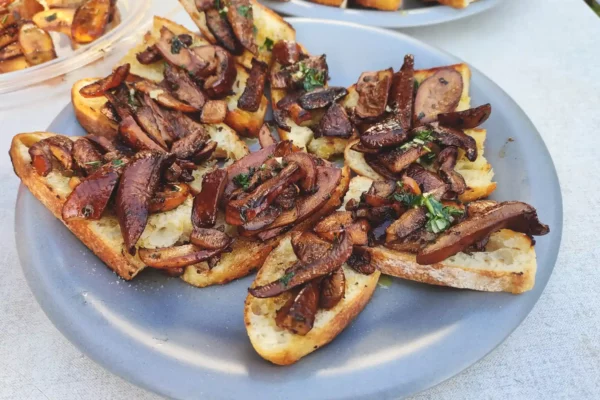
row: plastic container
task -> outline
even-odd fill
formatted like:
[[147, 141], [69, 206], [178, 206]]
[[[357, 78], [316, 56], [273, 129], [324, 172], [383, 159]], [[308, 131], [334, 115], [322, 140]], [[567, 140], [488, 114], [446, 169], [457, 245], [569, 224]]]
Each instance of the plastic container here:
[[95, 41], [76, 50], [71, 49], [70, 41], [66, 36], [51, 32], [58, 57], [52, 61], [18, 71], [0, 74], [0, 94], [11, 92], [54, 78], [82, 67], [102, 57], [124, 38], [138, 31], [147, 18], [150, 7], [150, 0], [117, 0], [117, 6], [122, 20], [118, 26]]

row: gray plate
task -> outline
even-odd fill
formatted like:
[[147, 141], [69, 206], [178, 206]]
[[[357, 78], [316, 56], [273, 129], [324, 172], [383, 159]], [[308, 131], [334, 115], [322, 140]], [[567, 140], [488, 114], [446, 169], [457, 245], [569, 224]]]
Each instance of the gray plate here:
[[[474, 69], [471, 92], [473, 105], [492, 102], [494, 110], [485, 127], [490, 131], [485, 154], [494, 166], [499, 187], [493, 197], [500, 200], [519, 199], [537, 207], [541, 220], [551, 225], [552, 233], [537, 240], [538, 272], [535, 289], [521, 296], [456, 290], [397, 280], [388, 288], [379, 288], [362, 314], [331, 344], [290, 367], [276, 367], [261, 359], [253, 350], [246, 336], [242, 315], [243, 302], [252, 276], [220, 287], [194, 288], [177, 279], [169, 279], [153, 271], [146, 271], [130, 283], [118, 279], [22, 186], [19, 192], [16, 210], [16, 239], [24, 273], [35, 296], [47, 315], [64, 335], [90, 357], [111, 371], [142, 387], [176, 398], [244, 399], [377, 398], [407, 395], [434, 385], [456, 374], [483, 357], [500, 343], [519, 325], [535, 304], [550, 277], [557, 256], [562, 230], [562, 204], [559, 184], [551, 158], [538, 132], [520, 108], [496, 85]], [[298, 32], [298, 39], [316, 54], [327, 53], [334, 86], [354, 83], [362, 71], [401, 66], [404, 53], [414, 53], [418, 69], [459, 62], [456, 58], [401, 34], [339, 22], [291, 19]], [[49, 127], [50, 131], [76, 135], [83, 134], [69, 104]], [[326, 39], [340, 37], [362, 51], [360, 57], [336, 40]]]
[[427, 4], [420, 0], [404, 0], [402, 9], [397, 11], [383, 11], [371, 9], [349, 9], [322, 5], [303, 0], [280, 1], [276, 0], [261, 0], [262, 3], [280, 13], [298, 17], [329, 19], [362, 24], [372, 26], [390, 28], [406, 28], [432, 25], [457, 20], [483, 12], [499, 4], [501, 0], [479, 0], [464, 9], [457, 9], [437, 4]]

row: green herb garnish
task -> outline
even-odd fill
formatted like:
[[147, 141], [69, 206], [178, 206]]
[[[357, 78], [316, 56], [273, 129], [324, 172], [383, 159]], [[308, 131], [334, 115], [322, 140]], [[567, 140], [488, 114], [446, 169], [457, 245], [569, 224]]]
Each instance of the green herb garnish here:
[[123, 160], [119, 159], [113, 159], [115, 160], [111, 160], [113, 161], [111, 162], [113, 166], [120, 166], [124, 164]]
[[57, 19], [57, 13], [56, 13], [49, 15], [44, 18], [45, 20], [49, 22], [53, 21]]
[[418, 89], [420, 84], [419, 83], [417, 80], [414, 80], [414, 91], [416, 92]]
[[[420, 195], [415, 195], [409, 192], [402, 192], [393, 194], [394, 199], [408, 207], [425, 207], [427, 210], [427, 218], [426, 229], [431, 232], [436, 233], [440, 233], [448, 229], [455, 220], [455, 217], [459, 217], [463, 215], [464, 211], [458, 208], [450, 206], [445, 206], [439, 201], [428, 194]], [[403, 186], [400, 182], [399, 185], [402, 189]]]
[[430, 152], [424, 155], [419, 158], [419, 162], [425, 165], [431, 165], [435, 159], [436, 158], [436, 154], [432, 152]]
[[237, 8], [238, 13], [244, 17], [244, 18], [248, 18], [249, 17], [252, 10], [251, 6], [243, 5]]
[[258, 32], [258, 28], [254, 25], [253, 26], [253, 33], [255, 36]]
[[255, 171], [255, 169], [254, 168], [250, 168], [248, 173], [241, 173], [235, 176], [233, 179], [234, 184], [235, 184], [245, 190], [249, 189], [250, 181]]
[[320, 71], [313, 68], [308, 68], [303, 62], [299, 62], [299, 71], [304, 80], [303, 83], [304, 89], [307, 91], [311, 91], [318, 87], [323, 87], [325, 83], [325, 75], [324, 71]]
[[286, 287], [287, 287], [291, 279], [294, 277], [295, 273], [293, 271], [286, 274], [280, 278], [281, 283]]
[[91, 162], [86, 162], [85, 165], [88, 165], [96, 167], [101, 165], [101, 161], [89, 161]]
[[417, 117], [419, 120], [423, 119], [425, 117], [425, 113], [424, 112], [420, 112]]
[[173, 38], [171, 44], [171, 53], [174, 54], [179, 54], [182, 48], [185, 47], [184, 43], [176, 36], [174, 37]]
[[271, 38], [267, 37], [261, 47], [261, 49], [264, 49], [268, 51], [271, 51], [273, 47], [274, 43], [274, 42]]
[[5, 24], [8, 19], [9, 15], [7, 14], [3, 16], [1, 21], [0, 22], [1, 24]]
[[128, 93], [128, 103], [132, 108], [136, 109], [140, 105], [137, 100], [135, 96], [136, 96], [136, 92], [135, 89], [131, 88], [130, 89]]

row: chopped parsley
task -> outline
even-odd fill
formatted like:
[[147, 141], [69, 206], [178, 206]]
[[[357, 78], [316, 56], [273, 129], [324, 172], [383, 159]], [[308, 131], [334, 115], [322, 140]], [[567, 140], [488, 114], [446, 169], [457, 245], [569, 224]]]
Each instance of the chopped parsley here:
[[400, 148], [404, 150], [408, 149], [413, 147], [422, 146], [426, 151], [431, 152], [430, 148], [426, 146], [427, 142], [433, 141], [433, 132], [430, 130], [421, 130], [416, 133], [412, 140], [402, 145]]
[[237, 175], [233, 178], [233, 182], [239, 187], [240, 187], [245, 190], [249, 189], [250, 182], [255, 170], [254, 168], [250, 168], [249, 172], [247, 173], [241, 173]]
[[238, 13], [245, 18], [248, 18], [250, 15], [252, 10], [251, 6], [243, 5], [242, 5], [237, 8]]
[[7, 14], [3, 16], [0, 22], [1, 24], [5, 24], [8, 19], [9, 15]]
[[113, 159], [115, 160], [111, 160], [113, 161], [111, 162], [113, 166], [120, 166], [124, 164], [123, 160], [119, 159]]
[[274, 43], [274, 42], [271, 38], [267, 37], [261, 47], [261, 49], [264, 49], [268, 51], [271, 51], [273, 47]]
[[255, 36], [258, 32], [258, 28], [254, 25], [253, 26], [253, 33]]
[[432, 152], [430, 152], [420, 157], [418, 161], [423, 164], [426, 165], [431, 165], [434, 161], [436, 157], [436, 154]]
[[174, 36], [171, 43], [171, 53], [174, 54], [179, 54], [182, 48], [185, 47], [184, 43], [178, 38], [180, 37]]
[[324, 71], [320, 71], [316, 69], [307, 67], [304, 62], [299, 62], [299, 71], [303, 79], [303, 86], [306, 91], [311, 91], [318, 87], [323, 87], [325, 83], [325, 75]]
[[403, 192], [399, 193], [394, 193], [393, 198], [408, 207], [425, 207], [427, 210], [427, 218], [426, 229], [431, 232], [436, 233], [440, 233], [448, 229], [455, 220], [455, 217], [459, 217], [463, 215], [464, 211], [458, 208], [450, 206], [445, 206], [439, 201], [429, 195], [430, 194], [418, 195], [418, 196], [408, 192]]
[[419, 120], [423, 119], [425, 117], [425, 113], [424, 112], [420, 112], [417, 117]]
[[89, 161], [91, 162], [86, 162], [85, 165], [89, 165], [95, 167], [97, 167], [101, 165], [101, 161]]
[[416, 92], [418, 89], [420, 85], [418, 81], [415, 78], [414, 83], [414, 91]]
[[135, 96], [136, 96], [136, 92], [134, 88], [130, 88], [129, 92], [128, 93], [128, 103], [132, 108], [136, 109], [140, 105], [137, 100]]
[[57, 13], [52, 13], [54, 14], [49, 15], [44, 18], [46, 21], [51, 22], [57, 19]]
[[280, 278], [281, 283], [286, 287], [287, 287], [291, 279], [294, 277], [295, 273], [294, 271], [293, 271], [286, 274]]

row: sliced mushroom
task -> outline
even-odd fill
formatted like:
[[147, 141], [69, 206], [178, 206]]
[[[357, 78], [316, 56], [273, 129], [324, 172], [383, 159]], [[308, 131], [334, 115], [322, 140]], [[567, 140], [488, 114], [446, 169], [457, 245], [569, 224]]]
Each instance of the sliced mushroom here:
[[381, 164], [393, 173], [399, 173], [415, 162], [421, 157], [431, 152], [430, 145], [431, 144], [427, 143], [424, 145], [417, 145], [406, 148], [398, 148], [380, 153], [377, 157]]
[[408, 133], [395, 118], [387, 118], [385, 120], [375, 124], [368, 128], [360, 137], [360, 143], [365, 147], [371, 149], [379, 149], [398, 146], [408, 139]]
[[310, 110], [328, 107], [335, 102], [348, 94], [348, 91], [343, 87], [329, 87], [325, 88], [317, 88], [304, 94], [298, 98], [298, 102], [303, 109]]
[[140, 151], [127, 165], [122, 174], [116, 197], [116, 210], [125, 244], [125, 248], [130, 254], [134, 255], [136, 251], [136, 243], [145, 229], [149, 213], [149, 203], [157, 191], [162, 171], [168, 161], [168, 157], [162, 153], [150, 151]]
[[19, 43], [11, 43], [0, 49], [0, 62], [2, 62], [13, 58], [18, 57], [23, 55], [23, 51]]
[[[148, 103], [152, 102], [148, 95], [139, 92], [136, 98], [140, 101], [140, 105], [136, 109], [134, 117], [140, 127], [146, 134], [164, 150], [168, 149], [167, 142], [163, 139], [164, 134], [158, 122], [153, 108], [147, 105]], [[148, 97], [148, 100], [143, 98]]]
[[356, 86], [356, 90], [359, 95], [358, 102], [355, 109], [356, 116], [362, 119], [369, 120], [375, 119], [383, 115], [386, 109], [390, 87], [392, 80], [393, 72], [391, 68], [386, 70], [371, 72], [366, 72], [362, 73]]
[[295, 41], [280, 40], [275, 43], [272, 49], [272, 53], [275, 60], [283, 66], [287, 66], [295, 64], [300, 60], [300, 56], [302, 55], [302, 51], [299, 45]]
[[365, 147], [359, 140], [356, 140], [353, 145], [352, 143], [351, 149], [358, 152], [365, 154], [377, 154], [379, 153], [379, 149], [373, 149]]
[[[72, 161], [71, 158], [71, 154], [73, 143], [71, 140], [65, 137], [57, 135], [44, 139], [33, 144], [28, 151], [31, 158], [33, 167], [40, 176], [47, 176], [53, 169], [53, 160], [55, 156], [66, 169], [70, 170]], [[55, 151], [51, 151], [53, 147]]]
[[426, 224], [427, 220], [426, 212], [423, 207], [417, 207], [415, 208], [411, 208], [404, 213], [386, 229], [386, 243], [390, 243], [396, 241], [405, 239], [409, 235], [422, 228]]
[[19, 25], [15, 23], [7, 25], [0, 30], [0, 48], [3, 48], [8, 45], [14, 43], [18, 41]]
[[186, 201], [190, 193], [190, 188], [187, 184], [181, 183], [176, 184], [171, 184], [166, 186], [164, 190], [156, 193], [154, 197], [150, 200], [148, 209], [150, 213], [166, 212], [174, 209], [178, 207]]
[[226, 101], [222, 100], [208, 100], [204, 106], [201, 113], [200, 121], [205, 124], [215, 124], [222, 123], [226, 119], [228, 107]]
[[464, 179], [461, 174], [454, 170], [458, 154], [458, 149], [452, 145], [444, 149], [438, 154], [437, 159], [439, 166], [438, 173], [443, 180], [449, 185], [449, 190], [455, 195], [459, 195], [465, 192], [467, 187]]
[[130, 69], [130, 64], [126, 63], [116, 68], [110, 75], [91, 84], [87, 85], [80, 89], [80, 94], [84, 97], [96, 97], [103, 96], [105, 92], [112, 89], [117, 87], [123, 83], [126, 79], [129, 73]]
[[227, 19], [221, 16], [219, 10], [215, 9], [210, 9], [205, 12], [207, 27], [217, 40], [218, 43], [231, 53], [236, 54], [240, 53], [240, 46]]
[[119, 125], [119, 132], [120, 136], [125, 143], [136, 150], [151, 150], [159, 152], [166, 152], [163, 148], [155, 142], [143, 131], [134, 118], [132, 114], [123, 119]]
[[406, 175], [417, 182], [423, 193], [431, 193], [435, 198], [439, 200], [447, 190], [447, 187], [445, 183], [439, 176], [432, 172], [425, 169], [417, 164], [411, 164], [406, 171]]
[[343, 265], [352, 253], [352, 241], [349, 235], [344, 232], [341, 235], [338, 242], [333, 246], [332, 250], [323, 257], [283, 276], [277, 280], [263, 286], [254, 287], [249, 289], [250, 294], [259, 298], [264, 298], [273, 297], [293, 288], [315, 279], [329, 274]]
[[252, 220], [245, 223], [242, 228], [239, 232], [241, 236], [251, 236], [270, 226], [282, 213], [282, 209], [277, 205], [271, 205], [261, 212]]
[[397, 240], [384, 243], [385, 247], [389, 248], [396, 251], [402, 252], [417, 253], [425, 246], [436, 238], [436, 234], [430, 231], [425, 228], [421, 228], [408, 236], [402, 240]]
[[221, 253], [224, 249], [204, 250], [192, 244], [188, 244], [173, 247], [154, 249], [139, 249], [139, 258], [149, 267], [163, 269], [168, 269], [179, 268], [209, 260], [211, 258]]
[[215, 54], [218, 62], [215, 75], [212, 75], [205, 80], [204, 84], [204, 88], [209, 96], [213, 98], [218, 98], [229, 95], [231, 92], [232, 88], [237, 76], [237, 71], [234, 58], [229, 52], [215, 45]]
[[235, 35], [243, 47], [256, 56], [258, 53], [258, 48], [255, 40], [253, 10], [251, 0], [229, 0], [227, 8], [227, 19], [229, 22]]
[[436, 121], [438, 114], [450, 112], [455, 110], [460, 101], [464, 84], [461, 74], [452, 68], [442, 68], [421, 83], [418, 88], [414, 104], [414, 112], [413, 121], [415, 125]]
[[273, 137], [271, 125], [267, 122], [265, 123], [264, 123], [259, 132], [258, 139], [259, 139], [259, 143], [261, 147], [263, 149], [276, 143], [276, 139]]
[[280, 89], [288, 88], [289, 89], [298, 89], [311, 90], [317, 87], [321, 87], [325, 85], [328, 79], [328, 67], [325, 54], [320, 56], [312, 56], [305, 58], [297, 63], [283, 68], [277, 71], [274, 70], [271, 74], [271, 88]]
[[163, 143], [168, 145], [178, 138], [178, 136], [174, 131], [167, 111], [162, 109], [157, 103], [153, 101], [149, 95], [145, 94], [141, 96], [141, 100], [143, 107], [147, 107], [151, 111], [156, 127], [160, 133], [161, 140], [156, 139], [157, 143]]
[[180, 100], [190, 105], [198, 110], [202, 109], [206, 101], [206, 97], [200, 89], [185, 71], [177, 67], [168, 64], [165, 66], [164, 75], [165, 79], [172, 93]]
[[461, 130], [440, 126], [438, 122], [434, 122], [426, 126], [433, 131], [433, 135], [436, 141], [446, 146], [455, 146], [464, 150], [465, 150], [466, 156], [469, 161], [475, 161], [478, 155], [477, 146], [475, 139], [465, 133]]
[[497, 206], [498, 202], [493, 200], [477, 200], [470, 203], [466, 205], [466, 213], [469, 218], [476, 215], [481, 214], [487, 211], [493, 207]]
[[65, 171], [73, 171], [73, 159], [72, 154], [73, 146], [74, 142], [66, 137], [58, 135], [48, 139], [47, 144], [50, 152], [53, 156], [59, 163]]
[[171, 95], [167, 90], [152, 82], [145, 80], [134, 82], [133, 87], [137, 90], [148, 95], [153, 99], [155, 99], [158, 103], [167, 108], [189, 113], [199, 111], [199, 108], [183, 102]]
[[321, 283], [321, 291], [319, 301], [319, 307], [326, 309], [331, 309], [337, 305], [344, 297], [346, 284], [344, 270], [340, 267], [322, 280]]
[[[393, 194], [397, 186], [397, 184], [393, 181], [373, 181], [373, 182], [366, 195], [376, 196], [381, 199], [386, 199]], [[380, 204], [375, 204], [366, 200], [367, 204], [374, 206], [379, 206], [387, 204], [389, 203], [384, 202]]]
[[216, 149], [217, 149], [217, 142], [213, 141], [208, 141], [202, 149], [195, 153], [194, 154], [191, 159], [195, 164], [199, 164], [207, 160], [214, 154]]
[[73, 18], [73, 22], [71, 28], [71, 38], [76, 42], [82, 44], [89, 43], [99, 38], [104, 34], [109, 21], [112, 9], [111, 0], [86, 0], [82, 5], [78, 7]]
[[215, 7], [215, 2], [212, 0], [195, 0], [194, 4], [195, 4], [197, 10], [200, 11], [206, 11], [211, 9]]
[[201, 228], [195, 227], [190, 236], [191, 243], [203, 249], [223, 249], [227, 247], [231, 244], [231, 238], [225, 233], [213, 228]]
[[160, 31], [160, 38], [155, 45], [157, 49], [168, 63], [178, 67], [183, 68], [195, 77], [201, 78], [205, 76], [205, 69], [209, 67], [209, 63], [201, 59], [196, 53], [192, 51], [171, 31], [166, 27], [163, 26]]
[[331, 243], [328, 242], [311, 232], [304, 232], [300, 233], [294, 233], [292, 236], [291, 242], [294, 252], [300, 261], [304, 264], [311, 263], [326, 256], [326, 255], [331, 249]]
[[312, 329], [317, 311], [319, 306], [320, 288], [319, 282], [309, 282], [300, 289], [297, 294], [293, 295], [283, 307], [277, 311], [275, 319], [276, 325], [281, 328], [286, 329], [295, 334], [303, 336], [307, 334]]
[[549, 231], [548, 226], [541, 223], [538, 219], [536, 211], [533, 207], [525, 203], [512, 201], [501, 203], [483, 213], [469, 218], [455, 225], [439, 236], [435, 241], [418, 252], [416, 260], [419, 264], [426, 265], [440, 262], [456, 254], [470, 246], [482, 238], [501, 229], [510, 229], [530, 235], [546, 235]]
[[285, 110], [274, 109], [273, 112], [273, 119], [277, 126], [281, 129], [285, 131], [290, 132], [292, 128], [288, 125], [287, 120], [289, 113]]
[[366, 163], [381, 176], [386, 179], [396, 180], [400, 177], [398, 175], [392, 172], [383, 164], [379, 158], [379, 154], [373, 154], [365, 153], [365, 159]]
[[57, 57], [52, 39], [48, 33], [31, 22], [25, 22], [20, 26], [18, 39], [20, 47], [28, 63], [32, 65], [36, 65], [47, 62]]
[[478, 107], [458, 112], [457, 111], [453, 112], [443, 113], [438, 114], [437, 119], [440, 125], [446, 126], [458, 129], [472, 129], [484, 123], [488, 119], [491, 114], [491, 106], [489, 103]]
[[[137, 54], [136, 58], [140, 64], [147, 65], [152, 64], [159, 61], [163, 59], [162, 55], [156, 46], [157, 45], [153, 45], [148, 47], [143, 51]], [[182, 44], [188, 47], [193, 44], [193, 39], [191, 35], [187, 34], [181, 34], [176, 36]]]
[[206, 141], [206, 136], [204, 131], [196, 131], [181, 139], [180, 139], [173, 144], [171, 148], [171, 153], [175, 155], [179, 159], [185, 159], [189, 158], [201, 149], [205, 145]]
[[284, 96], [281, 100], [278, 101], [275, 108], [281, 112], [285, 112], [284, 119], [289, 116], [297, 125], [302, 125], [309, 121], [313, 120], [315, 115], [314, 113], [301, 107], [298, 102], [299, 97], [301, 97], [304, 92], [302, 89], [297, 91], [291, 91]]
[[62, 209], [62, 217], [64, 221], [83, 220], [99, 220], [104, 212], [107, 206], [121, 175], [123, 167], [126, 164], [122, 162], [110, 162], [99, 169], [75, 187], [65, 202]]
[[326, 137], [335, 137], [348, 138], [352, 135], [353, 127], [345, 110], [339, 103], [333, 103], [327, 110], [323, 116], [315, 133], [315, 137], [325, 136]]
[[414, 101], [414, 56], [410, 54], [404, 56], [404, 62], [399, 72], [395, 73], [393, 77], [389, 102], [396, 119], [401, 127], [406, 133], [411, 129]]
[[300, 191], [297, 185], [293, 184], [285, 188], [280, 195], [276, 197], [273, 204], [280, 207], [284, 210], [289, 210], [294, 207], [300, 193]]
[[256, 60], [254, 57], [251, 62], [252, 66], [249, 77], [248, 77], [244, 91], [238, 101], [238, 107], [243, 110], [251, 112], [255, 112], [259, 109], [263, 95], [268, 72], [268, 66], [266, 63]]
[[314, 228], [314, 232], [324, 239], [334, 241], [344, 230], [351, 238], [354, 245], [366, 245], [368, 242], [368, 233], [370, 226], [368, 222], [364, 219], [355, 220], [351, 212], [345, 211], [338, 211], [326, 217], [317, 224]]
[[314, 156], [303, 152], [295, 152], [285, 156], [284, 161], [288, 163], [297, 163], [302, 173], [302, 178], [299, 182], [301, 189], [306, 192], [310, 193], [314, 192], [317, 179], [317, 165]]
[[226, 185], [228, 181], [228, 173], [227, 169], [215, 169], [205, 175], [202, 184], [202, 191], [195, 197], [192, 212], [192, 223], [194, 227], [203, 228], [210, 228], [215, 225], [218, 211], [218, 205], [223, 194]]
[[369, 275], [376, 271], [375, 265], [371, 263], [371, 257], [367, 247], [360, 246], [354, 246], [352, 254], [347, 261], [347, 264], [356, 271], [365, 275]]
[[103, 157], [101, 153], [96, 148], [87, 138], [82, 138], [74, 142], [73, 147], [72, 156], [77, 166], [88, 175], [96, 171], [101, 166]]

